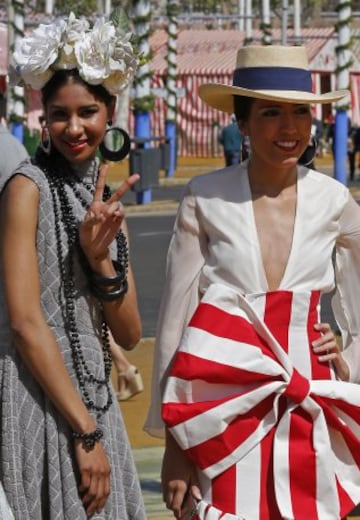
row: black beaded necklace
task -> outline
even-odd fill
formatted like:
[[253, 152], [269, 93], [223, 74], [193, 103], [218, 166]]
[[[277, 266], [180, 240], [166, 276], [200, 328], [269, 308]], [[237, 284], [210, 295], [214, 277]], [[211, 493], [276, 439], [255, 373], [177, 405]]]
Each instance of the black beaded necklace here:
[[[110, 347], [108, 327], [103, 316], [101, 337], [104, 363], [104, 378], [97, 378], [90, 370], [83, 354], [76, 318], [76, 293], [74, 279], [74, 260], [76, 255], [85, 273], [87, 273], [87, 263], [79, 243], [78, 228], [79, 222], [74, 213], [69, 195], [66, 186], [70, 188], [75, 197], [86, 211], [89, 206], [95, 189], [93, 184], [82, 182], [71, 169], [68, 163], [64, 164], [63, 159], [59, 165], [58, 157], [52, 159], [41, 152], [37, 152], [35, 162], [45, 173], [49, 186], [53, 204], [55, 227], [56, 244], [61, 281], [63, 287], [64, 301], [62, 307], [64, 318], [68, 326], [68, 333], [71, 350], [72, 361], [84, 404], [89, 409], [101, 414], [105, 413], [110, 407], [112, 403], [112, 398], [110, 388], [110, 377], [112, 365], [112, 359]], [[116, 237], [117, 247], [117, 261], [121, 263], [126, 272], [128, 265], [128, 250], [125, 234], [120, 230]], [[92, 399], [87, 389], [89, 385], [93, 385], [100, 389], [105, 387], [107, 395], [106, 403], [102, 406], [95, 403]], [[67, 237], [68, 253], [66, 257], [61, 234], [61, 225]], [[107, 200], [111, 195], [111, 189], [106, 185], [103, 199]], [[89, 200], [83, 197], [80, 189], [84, 187], [89, 195]]]

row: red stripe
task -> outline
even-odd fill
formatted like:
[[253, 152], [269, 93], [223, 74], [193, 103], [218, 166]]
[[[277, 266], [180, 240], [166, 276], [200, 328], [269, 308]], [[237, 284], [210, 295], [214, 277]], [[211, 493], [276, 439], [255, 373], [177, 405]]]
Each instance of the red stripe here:
[[330, 399], [322, 397], [321, 396], [321, 400], [323, 400], [328, 403], [331, 407], [334, 406], [338, 407], [340, 409], [350, 417], [358, 424], [360, 424], [360, 407], [339, 399]]
[[190, 321], [189, 326], [204, 330], [216, 336], [248, 344], [259, 348], [264, 354], [273, 359], [277, 359], [271, 349], [261, 337], [257, 333], [253, 325], [241, 316], [233, 315], [209, 304], [201, 303]]
[[354, 508], [357, 504], [355, 504], [336, 478], [336, 482], [338, 493], [339, 500], [340, 504], [340, 517], [344, 519]]
[[[289, 329], [291, 317], [293, 293], [289, 291], [274, 291], [266, 294], [265, 310], [264, 315], [264, 322], [267, 326], [284, 351], [287, 353], [289, 349]], [[262, 470], [261, 487], [261, 496], [265, 499], [266, 505], [262, 506], [260, 518], [282, 519], [277, 505], [274, 491], [273, 452], [273, 436], [275, 432], [275, 427], [274, 432], [271, 437], [266, 437], [262, 443], [262, 454], [267, 460], [264, 464], [264, 469], [267, 468], [267, 475], [265, 476]], [[279, 412], [287, 407], [285, 398], [281, 398], [279, 405]]]
[[291, 378], [286, 386], [284, 394], [287, 398], [291, 399], [294, 403], [299, 404], [304, 400], [309, 393], [310, 387], [310, 383], [308, 379], [304, 377], [294, 368]]
[[169, 402], [162, 405], [162, 418], [168, 427], [173, 427], [179, 424], [219, 406], [224, 403], [247, 393], [251, 393], [253, 389], [251, 389], [247, 392], [238, 392], [226, 397], [219, 399], [214, 399], [206, 401], [189, 403]]
[[274, 490], [273, 461], [273, 441], [276, 429], [277, 428], [273, 428], [262, 441], [260, 445], [261, 451], [260, 491], [259, 502], [259, 510], [260, 512], [259, 519], [274, 520], [282, 520], [282, 517], [279, 511], [276, 501]]
[[213, 505], [219, 509], [219, 510], [234, 514], [236, 513], [236, 466], [234, 465], [213, 479], [211, 484], [212, 486], [212, 501]]
[[[354, 435], [354, 434], [347, 425], [342, 422], [337, 415], [331, 408], [332, 400], [317, 396], [312, 394], [313, 399], [321, 406], [327, 422], [329, 426], [335, 429], [341, 433], [345, 442], [351, 453], [355, 461], [360, 469], [360, 442], [358, 437]], [[340, 409], [342, 407], [338, 401]]]
[[246, 440], [256, 429], [263, 418], [272, 408], [274, 396], [272, 395], [251, 409], [248, 413], [237, 416], [233, 422], [231, 422], [224, 432], [216, 436], [185, 451], [192, 460], [202, 469], [211, 466], [226, 457]]
[[225, 399], [214, 400], [206, 402], [186, 403], [188, 404], [178, 403], [167, 403], [162, 405], [162, 418], [168, 427], [173, 427], [201, 414], [206, 412], [211, 409], [216, 407], [229, 400], [228, 398], [223, 398]]
[[313, 428], [312, 419], [302, 409], [296, 408], [291, 415], [289, 438], [289, 456], [290, 478], [290, 486], [294, 516], [298, 520], [318, 519], [316, 503], [316, 455], [314, 451], [312, 442]]
[[264, 321], [278, 342], [286, 353], [288, 352], [288, 335], [291, 316], [293, 292], [288, 291], [277, 291], [273, 292], [266, 293], [266, 299]]
[[321, 337], [321, 333], [320, 333], [314, 329], [314, 324], [318, 323], [319, 321], [318, 313], [316, 307], [318, 305], [320, 294], [317, 290], [311, 293], [310, 304], [310, 309], [308, 317], [307, 327], [307, 331], [309, 342], [309, 352], [310, 356], [311, 368], [312, 379], [324, 379], [328, 380], [331, 379], [330, 363], [321, 363], [318, 358], [318, 355], [314, 353], [311, 343], [320, 337]]
[[[170, 375], [176, 377], [186, 380], [200, 379], [209, 383], [220, 384], [224, 384], [245, 385], [251, 383], [259, 383], [268, 382], [282, 379], [279, 377], [271, 376], [267, 374], [260, 373], [253, 371], [248, 371], [239, 367], [228, 365], [207, 359], [202, 358], [188, 353], [179, 351], [176, 356], [171, 369]], [[263, 370], [267, 370], [264, 362]], [[219, 348], [221, 348], [221, 342], [219, 342]], [[210, 357], [211, 352], [208, 352]]]

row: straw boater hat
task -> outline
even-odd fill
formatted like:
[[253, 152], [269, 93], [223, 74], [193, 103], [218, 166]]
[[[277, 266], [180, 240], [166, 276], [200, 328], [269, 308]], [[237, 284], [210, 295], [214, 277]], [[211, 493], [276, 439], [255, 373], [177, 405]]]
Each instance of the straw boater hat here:
[[344, 89], [321, 94], [312, 93], [312, 81], [305, 47], [299, 46], [245, 46], [239, 49], [237, 56], [237, 62], [233, 77], [233, 86], [221, 84], [204, 84], [199, 87], [199, 97], [212, 107], [230, 113], [234, 113], [234, 95], [293, 103], [330, 103], [339, 100], [348, 95], [349, 91]]

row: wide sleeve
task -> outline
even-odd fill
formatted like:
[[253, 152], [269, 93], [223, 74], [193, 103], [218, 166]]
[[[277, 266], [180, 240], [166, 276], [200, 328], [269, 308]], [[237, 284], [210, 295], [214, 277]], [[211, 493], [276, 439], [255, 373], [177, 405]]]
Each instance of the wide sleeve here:
[[207, 252], [207, 239], [197, 214], [196, 197], [192, 194], [191, 183], [189, 183], [179, 209], [168, 251], [165, 283], [160, 308], [156, 334], [152, 382], [152, 395], [150, 408], [144, 428], [149, 434], [160, 437], [164, 436], [164, 426], [161, 416], [161, 402], [165, 381], [175, 352], [179, 344], [184, 329], [196, 308], [199, 301], [199, 280], [201, 269], [204, 264]]
[[350, 382], [360, 383], [360, 208], [353, 198], [349, 194], [349, 198], [345, 205], [339, 221], [340, 231], [336, 246], [335, 264], [336, 282], [336, 290], [332, 302], [333, 309], [335, 318], [339, 326], [342, 335], [343, 345], [343, 356], [349, 367], [350, 371]]

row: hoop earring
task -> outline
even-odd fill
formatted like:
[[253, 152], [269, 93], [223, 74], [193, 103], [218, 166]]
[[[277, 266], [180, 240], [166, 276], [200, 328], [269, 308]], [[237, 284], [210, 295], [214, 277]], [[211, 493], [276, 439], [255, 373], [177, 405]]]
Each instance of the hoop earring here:
[[50, 154], [51, 150], [51, 140], [47, 127], [43, 126], [41, 134], [40, 142], [40, 146], [43, 151], [48, 155]]
[[[104, 159], [112, 162], [116, 162], [120, 161], [125, 158], [128, 154], [130, 150], [131, 143], [130, 138], [126, 131], [119, 127], [112, 127], [107, 129], [103, 140], [99, 145], [99, 149]], [[122, 138], [122, 143], [119, 149], [115, 150], [112, 150], [107, 147], [105, 143], [105, 138], [111, 132], [119, 133]]]
[[310, 143], [307, 147], [303, 153], [304, 159], [303, 157], [302, 161], [300, 156], [299, 163], [302, 165], [307, 167], [313, 165], [313, 162], [316, 156], [317, 149], [318, 145], [318, 141], [316, 137], [312, 135], [310, 139]]

